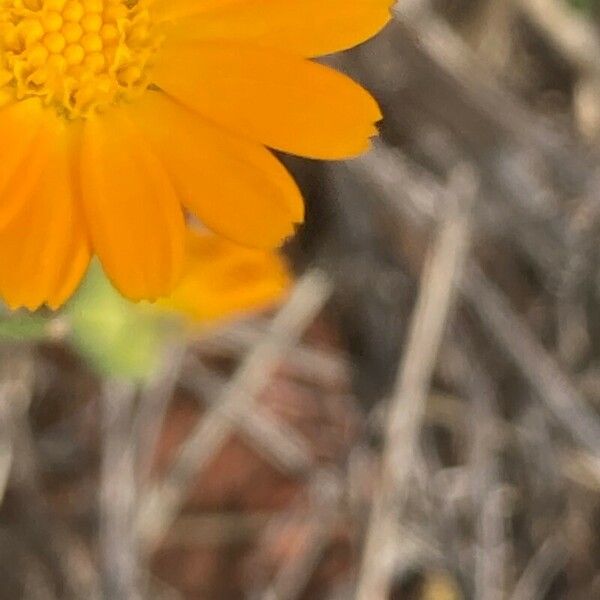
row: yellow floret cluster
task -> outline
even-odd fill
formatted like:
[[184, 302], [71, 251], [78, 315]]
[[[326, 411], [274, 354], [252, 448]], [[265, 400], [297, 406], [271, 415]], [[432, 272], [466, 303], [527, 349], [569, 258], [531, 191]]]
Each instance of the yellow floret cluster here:
[[150, 16], [143, 0], [136, 2], [117, 0], [0, 0], [0, 89], [5, 96], [13, 94], [19, 100], [34, 96], [41, 97], [46, 105], [55, 107], [59, 114], [69, 118], [87, 117], [92, 113], [122, 99], [128, 99], [147, 88], [147, 67], [159, 44], [160, 37], [152, 26]]

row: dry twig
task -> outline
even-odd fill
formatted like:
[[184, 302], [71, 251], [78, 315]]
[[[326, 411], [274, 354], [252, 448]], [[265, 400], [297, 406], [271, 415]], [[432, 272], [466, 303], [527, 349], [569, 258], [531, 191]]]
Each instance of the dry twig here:
[[469, 169], [457, 169], [451, 181], [450, 207], [432, 249], [422, 275], [420, 293], [412, 318], [409, 337], [389, 415], [384, 453], [382, 459], [381, 481], [373, 501], [373, 507], [368, 530], [357, 594], [358, 600], [382, 600], [387, 597], [399, 536], [398, 518], [403, 504], [402, 499], [407, 496], [425, 410], [426, 399], [434, 366], [454, 297], [456, 285], [461, 273], [469, 244], [471, 208], [476, 192], [476, 184]]
[[273, 367], [287, 348], [293, 345], [320, 311], [329, 297], [330, 285], [320, 272], [313, 271], [308, 273], [299, 281], [287, 303], [274, 318], [268, 333], [250, 352], [225, 390], [222, 396], [194, 429], [180, 450], [171, 467], [162, 481], [149, 491], [140, 508], [137, 521], [138, 530], [144, 547], [149, 551], [160, 540], [178, 513], [187, 493], [190, 484], [225, 441], [232, 430], [232, 423], [229, 415], [233, 407], [252, 403], [267, 384]]
[[133, 526], [137, 499], [136, 456], [136, 446], [132, 439], [132, 419], [136, 390], [135, 386], [130, 383], [109, 380], [104, 387], [102, 396], [103, 440], [100, 491], [100, 540], [102, 559], [104, 596], [116, 600], [141, 600], [142, 596], [140, 575], [139, 554], [136, 532]]

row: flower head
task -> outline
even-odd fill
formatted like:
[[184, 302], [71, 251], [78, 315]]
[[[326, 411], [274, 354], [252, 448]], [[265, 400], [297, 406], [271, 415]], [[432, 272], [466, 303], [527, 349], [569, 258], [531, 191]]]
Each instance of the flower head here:
[[366, 148], [380, 114], [374, 99], [348, 78], [308, 59], [358, 44], [375, 33], [388, 19], [391, 0], [113, 0], [0, 0], [0, 295], [12, 307], [60, 306], [74, 291], [94, 253], [115, 285], [129, 299], [154, 299], [168, 294], [179, 279], [183, 264], [187, 212], [215, 232], [238, 243], [261, 248], [276, 247], [303, 219], [303, 201], [293, 180], [267, 147], [312, 158], [337, 159], [358, 154]]

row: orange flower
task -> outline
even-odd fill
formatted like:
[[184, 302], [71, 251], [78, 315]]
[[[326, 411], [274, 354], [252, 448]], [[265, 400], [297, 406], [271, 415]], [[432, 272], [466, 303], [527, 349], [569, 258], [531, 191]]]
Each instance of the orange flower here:
[[380, 114], [372, 97], [346, 77], [307, 59], [352, 46], [374, 34], [389, 19], [389, 0], [0, 0], [0, 294], [11, 307], [59, 306], [74, 292], [93, 254], [97, 254], [114, 285], [130, 299], [155, 298], [168, 294], [180, 276], [184, 253], [185, 209], [191, 212], [208, 228], [240, 244], [266, 248], [277, 246], [303, 218], [303, 204], [295, 183], [266, 147], [315, 158], [336, 159], [357, 154], [366, 148]]
[[200, 233], [189, 230], [186, 236], [186, 258], [182, 277], [171, 294], [157, 303], [161, 308], [182, 313], [197, 323], [204, 325], [252, 311], [266, 308], [280, 300], [290, 285], [291, 278], [282, 258], [274, 251], [243, 247], [210, 233]]

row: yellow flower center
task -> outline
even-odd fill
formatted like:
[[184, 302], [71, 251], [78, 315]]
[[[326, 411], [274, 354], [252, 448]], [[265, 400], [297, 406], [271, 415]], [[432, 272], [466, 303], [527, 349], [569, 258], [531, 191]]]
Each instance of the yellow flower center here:
[[55, 107], [59, 114], [69, 118], [85, 117], [123, 99], [127, 100], [144, 91], [148, 87], [147, 67], [160, 42], [160, 37], [152, 23], [145, 0], [0, 0], [0, 91], [19, 100], [39, 96], [46, 105]]

